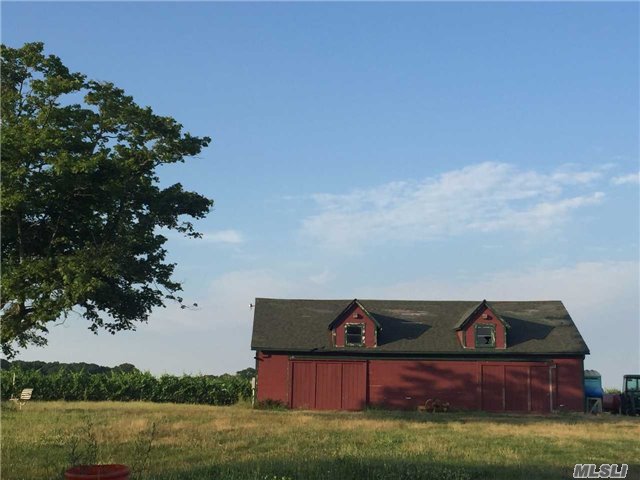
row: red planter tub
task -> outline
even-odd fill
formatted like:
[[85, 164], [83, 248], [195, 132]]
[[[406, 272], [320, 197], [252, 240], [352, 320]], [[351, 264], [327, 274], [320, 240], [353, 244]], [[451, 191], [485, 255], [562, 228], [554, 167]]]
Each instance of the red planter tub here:
[[107, 464], [105, 465], [82, 465], [73, 467], [65, 471], [65, 479], [70, 480], [129, 480], [130, 469], [127, 466], [118, 464]]

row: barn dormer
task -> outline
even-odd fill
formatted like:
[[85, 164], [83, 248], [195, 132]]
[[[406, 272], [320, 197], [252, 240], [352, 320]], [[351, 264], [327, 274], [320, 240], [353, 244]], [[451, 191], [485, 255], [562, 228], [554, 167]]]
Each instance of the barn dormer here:
[[378, 322], [356, 298], [330, 323], [329, 328], [331, 337], [332, 345], [336, 347], [353, 348], [372, 348], [377, 346], [378, 333], [381, 328]]
[[471, 311], [466, 312], [454, 328], [461, 344], [465, 349], [473, 349], [487, 351], [498, 349], [505, 349], [507, 346], [507, 331], [510, 327], [508, 323], [499, 315], [495, 311], [489, 302], [484, 300]]

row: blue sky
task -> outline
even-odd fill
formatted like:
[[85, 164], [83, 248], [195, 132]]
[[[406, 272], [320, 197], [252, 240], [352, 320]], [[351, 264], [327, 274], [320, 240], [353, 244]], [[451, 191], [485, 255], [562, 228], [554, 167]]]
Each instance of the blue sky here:
[[52, 331], [48, 348], [26, 350], [20, 358], [112, 364], [130, 362], [150, 371], [219, 373], [251, 366], [249, 305], [256, 296], [328, 298], [509, 299], [563, 299], [591, 349], [586, 366], [602, 371], [605, 385], [618, 386], [623, 373], [639, 370], [639, 97], [638, 4], [428, 3], [309, 4], [135, 3], [2, 3], [2, 42], [12, 46], [39, 39], [72, 69], [95, 79], [112, 81], [158, 113], [174, 116], [193, 134], [212, 136], [213, 144], [197, 158], [159, 171], [163, 185], [177, 182], [216, 199], [215, 210], [197, 226], [205, 235], [201, 241], [170, 238], [171, 259], [179, 263], [175, 277], [184, 281], [184, 298], [200, 303], [199, 310], [160, 309], [135, 332], [94, 336], [74, 317]]

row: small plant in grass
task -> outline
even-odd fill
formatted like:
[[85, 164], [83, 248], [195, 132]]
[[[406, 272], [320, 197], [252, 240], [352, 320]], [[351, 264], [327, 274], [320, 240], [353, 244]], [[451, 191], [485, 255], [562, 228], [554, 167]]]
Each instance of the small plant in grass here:
[[131, 465], [131, 480], [141, 480], [144, 478], [149, 466], [149, 461], [153, 443], [156, 438], [157, 432], [157, 426], [156, 422], [152, 422], [149, 428], [141, 432], [136, 439], [133, 451], [134, 451], [134, 460]]
[[13, 412], [18, 410], [18, 407], [17, 402], [11, 401], [2, 401], [1, 406], [0, 404], [0, 409], [5, 412]]
[[471, 480], [472, 476], [468, 472], [461, 470], [457, 470], [446, 467], [444, 467], [435, 475], [441, 480]]
[[70, 466], [95, 464], [98, 456], [98, 447], [92, 420], [86, 415], [83, 424], [79, 431], [72, 433], [68, 438], [67, 444], [68, 452], [68, 463]]
[[255, 406], [256, 409], [271, 410], [284, 410], [288, 408], [286, 404], [279, 400], [268, 399], [257, 402]]
[[385, 406], [381, 404], [371, 403], [366, 406], [364, 410], [366, 411], [364, 412], [387, 412], [390, 410], [387, 408], [385, 408]]

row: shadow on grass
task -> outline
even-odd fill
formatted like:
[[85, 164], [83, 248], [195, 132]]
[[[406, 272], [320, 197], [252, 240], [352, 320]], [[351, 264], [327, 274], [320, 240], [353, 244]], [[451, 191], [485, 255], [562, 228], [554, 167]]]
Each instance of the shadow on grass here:
[[553, 423], [569, 425], [583, 425], [605, 423], [625, 423], [636, 420], [640, 425], [640, 417], [633, 417], [607, 414], [595, 415], [576, 413], [532, 414], [490, 413], [479, 411], [464, 411], [441, 413], [428, 413], [413, 411], [393, 411], [378, 409], [369, 409], [360, 413], [364, 418], [381, 420], [402, 420], [406, 421], [442, 423], [455, 422], [465, 423], [469, 422], [478, 423], [506, 424], [517, 425], [533, 425], [543, 423]]
[[[640, 416], [627, 416], [605, 413], [597, 415], [573, 412], [560, 412], [548, 414], [522, 413], [501, 413], [467, 410], [461, 410], [446, 412], [430, 413], [413, 410], [395, 410], [380, 408], [374, 406], [358, 412], [340, 411], [298, 410], [283, 409], [276, 412], [281, 415], [294, 415], [302, 413], [311, 416], [337, 418], [341, 417], [355, 419], [374, 419], [381, 422], [388, 421], [404, 421], [420, 423], [484, 423], [514, 425], [520, 425], [524, 426], [545, 423], [552, 423], [566, 425], [593, 425], [595, 429], [600, 424], [627, 424], [634, 422], [640, 425]], [[268, 413], [277, 413], [273, 411]]]
[[472, 465], [458, 466], [431, 462], [427, 459], [404, 460], [384, 459], [360, 459], [348, 457], [331, 460], [296, 459], [242, 463], [227, 465], [191, 468], [178, 468], [153, 477], [159, 480], [188, 480], [203, 479], [236, 480], [411, 480], [473, 480], [494, 479], [498, 480], [565, 479], [572, 478], [573, 465], [563, 468], [543, 468], [533, 465], [523, 465], [519, 467], [498, 467], [486, 465]]

